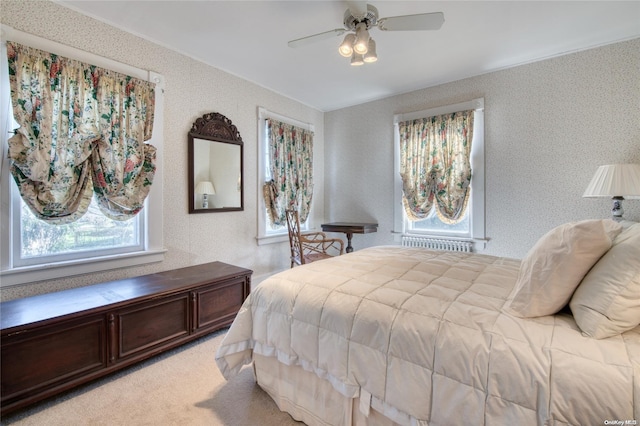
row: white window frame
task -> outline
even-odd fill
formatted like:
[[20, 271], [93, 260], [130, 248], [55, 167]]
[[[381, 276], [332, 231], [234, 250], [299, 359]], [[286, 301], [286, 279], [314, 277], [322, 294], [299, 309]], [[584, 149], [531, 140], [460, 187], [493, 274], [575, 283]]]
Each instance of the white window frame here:
[[[268, 216], [266, 212], [266, 206], [262, 189], [265, 182], [266, 171], [267, 147], [266, 120], [270, 118], [314, 132], [314, 125], [309, 123], [305, 123], [270, 111], [262, 107], [258, 107], [258, 133], [258, 171], [257, 176], [258, 198], [257, 202], [258, 210], [258, 234], [256, 238], [258, 245], [277, 243], [288, 241], [288, 231], [286, 227], [281, 230], [274, 231], [270, 229]], [[312, 202], [311, 211], [306, 222], [300, 226], [302, 231], [306, 230], [313, 229], [313, 216], [314, 207]], [[314, 139], [314, 151], [317, 143]]]
[[0, 288], [8, 286], [126, 267], [141, 265], [164, 260], [163, 223], [163, 129], [164, 77], [154, 72], [140, 69], [17, 30], [5, 25], [0, 25], [1, 44], [0, 85], [0, 107], [2, 111], [2, 117], [10, 117], [11, 105], [8, 87], [9, 83], [6, 55], [6, 41], [9, 40], [132, 76], [138, 78], [154, 82], [156, 86], [155, 118], [153, 136], [150, 142], [157, 148], [156, 155], [157, 167], [152, 188], [143, 209], [146, 233], [142, 250], [133, 252], [38, 264], [18, 267], [14, 264], [12, 252], [14, 238], [20, 238], [20, 233], [16, 232], [14, 208], [20, 201], [19, 193], [9, 170], [9, 163], [7, 155], [9, 134], [13, 129], [9, 128], [11, 124], [7, 118], [0, 124], [2, 151], [0, 170]]
[[[433, 237], [472, 242], [476, 251], [484, 249], [487, 242], [485, 228], [485, 162], [484, 121], [484, 98], [478, 98], [471, 101], [403, 114], [394, 114], [394, 231], [396, 243], [401, 240], [402, 235]], [[409, 221], [404, 210], [402, 202], [402, 181], [400, 175], [400, 156], [399, 123], [406, 121], [456, 112], [465, 110], [474, 110], [474, 132], [471, 154], [472, 179], [470, 184], [471, 192], [469, 201], [470, 227], [469, 234], [461, 236], [459, 232], [429, 232], [413, 230], [409, 230]]]
[[[136, 229], [135, 236], [137, 243], [126, 246], [108, 247], [97, 249], [84, 249], [80, 251], [73, 250], [65, 252], [22, 257], [22, 253], [23, 247], [19, 244], [12, 243], [11, 249], [12, 251], [11, 255], [12, 263], [15, 268], [74, 260], [87, 257], [82, 254], [92, 257], [102, 257], [116, 254], [133, 253], [141, 251], [145, 249], [146, 233], [146, 225], [147, 219], [146, 215], [139, 214], [129, 220], [136, 221], [135, 226]], [[11, 196], [11, 217], [20, 218], [20, 220], [12, 221], [12, 235], [20, 236], [22, 229], [21, 222], [24, 218], [22, 212], [29, 209], [23, 207], [25, 204], [20, 197], [19, 191], [16, 185], [10, 184]], [[96, 207], [95, 200], [92, 196], [91, 203]], [[85, 215], [79, 222], [87, 216]]]

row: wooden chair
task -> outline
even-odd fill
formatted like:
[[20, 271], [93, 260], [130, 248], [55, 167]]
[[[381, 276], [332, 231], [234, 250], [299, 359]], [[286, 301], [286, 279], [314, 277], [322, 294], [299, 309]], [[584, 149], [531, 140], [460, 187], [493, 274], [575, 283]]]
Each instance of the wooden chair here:
[[343, 248], [344, 244], [342, 240], [338, 238], [329, 239], [323, 232], [309, 232], [301, 233], [298, 212], [295, 210], [287, 210], [286, 215], [291, 252], [291, 269], [295, 264], [300, 265], [323, 259], [332, 257], [343, 254]]

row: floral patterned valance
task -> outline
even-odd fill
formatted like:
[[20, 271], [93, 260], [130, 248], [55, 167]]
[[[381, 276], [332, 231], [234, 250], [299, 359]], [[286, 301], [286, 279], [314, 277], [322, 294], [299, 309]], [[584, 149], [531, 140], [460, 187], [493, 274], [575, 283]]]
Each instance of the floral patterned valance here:
[[403, 205], [409, 220], [416, 221], [426, 218], [434, 206], [438, 216], [443, 222], [452, 224], [458, 222], [464, 217], [470, 192], [471, 172], [470, 157], [473, 128], [474, 110], [460, 112], [407, 121], [399, 123], [400, 147], [400, 171], [403, 187]]
[[268, 136], [270, 172], [272, 180], [264, 184], [263, 193], [271, 226], [276, 227], [286, 225], [286, 210], [295, 208], [299, 213], [300, 222], [304, 223], [307, 219], [310, 209], [313, 191], [313, 132], [303, 128], [272, 119], [267, 119], [267, 132]]
[[149, 82], [16, 43], [7, 41], [9, 72], [14, 117], [20, 126], [9, 142], [10, 169], [22, 197], [36, 217], [51, 223], [70, 223], [85, 214], [93, 193], [102, 212], [108, 217], [125, 221], [140, 211], [151, 187], [156, 167], [155, 158], [156, 148], [144, 142], [151, 139], [155, 104], [155, 85]]

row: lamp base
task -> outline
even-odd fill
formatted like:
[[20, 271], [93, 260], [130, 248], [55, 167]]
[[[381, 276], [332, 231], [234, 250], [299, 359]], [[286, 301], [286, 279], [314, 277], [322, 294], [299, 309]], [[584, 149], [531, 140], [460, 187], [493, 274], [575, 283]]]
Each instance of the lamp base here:
[[207, 209], [208, 207], [208, 203], [207, 194], [203, 194], [203, 200], [202, 207], [203, 209]]
[[624, 211], [622, 206], [622, 202], [625, 198], [621, 196], [614, 196], [616, 197], [612, 197], [613, 202], [613, 206], [611, 211], [612, 213], [612, 218], [613, 220], [618, 222], [623, 220], [623, 215]]

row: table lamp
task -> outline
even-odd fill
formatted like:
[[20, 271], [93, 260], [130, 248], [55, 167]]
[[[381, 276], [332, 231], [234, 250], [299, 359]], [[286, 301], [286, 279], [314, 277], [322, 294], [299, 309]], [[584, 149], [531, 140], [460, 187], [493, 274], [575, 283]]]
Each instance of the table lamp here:
[[208, 202], [207, 195], [215, 195], [215, 189], [212, 182], [208, 181], [200, 181], [197, 185], [195, 191], [198, 194], [202, 194], [203, 196], [202, 208], [207, 210], [208, 206]]
[[596, 172], [584, 193], [583, 197], [589, 198], [602, 197], [611, 197], [613, 201], [612, 215], [612, 219], [616, 221], [622, 221], [623, 212], [622, 202], [625, 197], [640, 197], [640, 164], [614, 164], [600, 166]]

